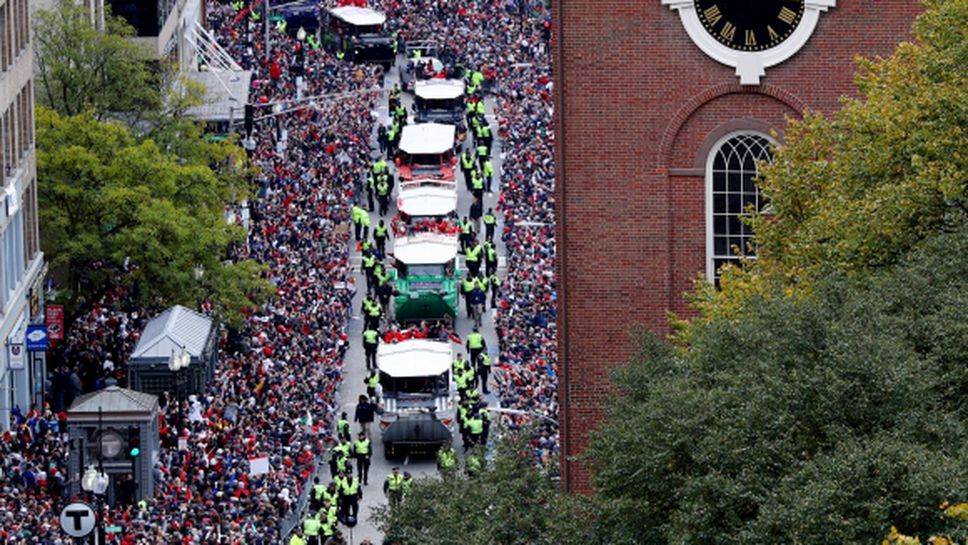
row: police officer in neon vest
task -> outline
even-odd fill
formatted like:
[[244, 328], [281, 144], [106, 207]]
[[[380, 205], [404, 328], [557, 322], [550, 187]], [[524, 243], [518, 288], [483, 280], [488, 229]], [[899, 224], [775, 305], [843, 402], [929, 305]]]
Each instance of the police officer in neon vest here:
[[492, 242], [496, 226], [497, 219], [493, 212], [493, 208], [488, 208], [482, 219], [484, 224], [485, 232], [485, 241]]
[[360, 432], [357, 439], [353, 444], [353, 448], [357, 461], [358, 478], [364, 485], [368, 484], [368, 472], [370, 467], [371, 447], [370, 439], [366, 437], [365, 433]]
[[376, 359], [378, 347], [380, 340], [380, 333], [374, 328], [368, 328], [363, 331], [363, 345], [365, 352], [365, 357], [367, 369], [370, 370], [376, 369]]
[[466, 341], [466, 347], [469, 353], [469, 356], [472, 368], [477, 367], [479, 363], [480, 356], [486, 348], [486, 340], [477, 327], [474, 327], [472, 333], [469, 334]]
[[489, 394], [488, 383], [489, 375], [491, 367], [491, 359], [486, 351], [481, 354], [478, 369], [478, 374], [480, 377], [482, 390], [485, 395]]

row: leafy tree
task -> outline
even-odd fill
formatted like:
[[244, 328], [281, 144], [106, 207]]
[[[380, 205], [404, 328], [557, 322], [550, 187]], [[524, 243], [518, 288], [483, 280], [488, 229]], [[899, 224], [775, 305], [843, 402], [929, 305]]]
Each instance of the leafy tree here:
[[87, 9], [73, 0], [58, 0], [53, 10], [38, 10], [34, 17], [35, 61], [37, 66], [38, 100], [46, 106], [68, 116], [77, 115], [87, 110], [92, 111], [97, 119], [102, 120], [110, 116], [122, 116], [135, 122], [162, 110], [164, 104], [161, 80], [157, 71], [151, 68], [157, 62], [146, 48], [132, 41], [134, 30], [123, 19], [109, 15], [105, 17], [105, 30], [100, 32], [91, 24]]
[[[223, 217], [223, 204], [247, 194], [248, 167], [242, 152], [230, 144], [209, 144], [187, 124], [179, 147], [192, 153], [170, 154], [149, 138], [135, 138], [124, 125], [114, 122], [99, 122], [90, 112], [68, 117], [42, 107], [37, 110], [38, 171], [40, 216], [43, 227], [42, 245], [53, 268], [67, 271], [69, 297], [76, 302], [80, 298], [94, 297], [113, 282], [137, 283], [143, 300], [190, 305], [212, 295], [225, 320], [238, 324], [241, 307], [260, 301], [268, 292], [268, 284], [260, 277], [262, 268], [251, 262], [233, 263], [226, 258], [229, 247], [243, 242], [244, 233], [239, 226], [228, 226]], [[115, 278], [116, 272], [126, 262], [133, 266], [130, 272]]]
[[964, 311], [968, 304], [968, 226], [927, 239], [897, 266], [856, 278], [841, 274], [814, 281], [810, 298], [791, 298], [778, 286], [746, 299], [729, 319], [722, 317], [693, 325], [688, 349], [677, 349], [643, 335], [638, 356], [616, 376], [622, 395], [611, 403], [607, 424], [594, 435], [587, 456], [596, 470], [594, 502], [603, 543], [672, 544], [827, 543], [860, 544], [887, 533], [892, 524], [916, 535], [950, 534], [950, 521], [938, 516], [937, 505], [962, 498], [968, 481], [967, 437], [968, 333]]
[[[767, 292], [781, 284], [791, 296], [808, 295], [813, 281], [837, 270], [857, 274], [890, 266], [932, 234], [955, 228], [968, 220], [968, 31], [968, 0], [925, 0], [926, 10], [914, 25], [914, 43], [902, 43], [885, 59], [859, 60], [857, 83], [862, 98], [844, 100], [842, 109], [830, 118], [815, 113], [790, 122], [785, 145], [777, 150], [774, 163], [762, 166], [758, 184], [770, 204], [771, 214], [753, 217], [758, 259], [743, 269], [724, 273], [721, 293], [701, 281], [694, 302], [706, 320], [730, 315], [746, 298]], [[684, 341], [688, 342], [688, 325], [677, 323], [685, 328]]]
[[463, 545], [469, 543], [500, 545], [565, 545], [587, 543], [581, 539], [586, 532], [580, 517], [572, 516], [578, 507], [561, 492], [545, 472], [535, 468], [528, 443], [530, 435], [521, 433], [507, 436], [498, 441], [494, 456], [480, 475], [469, 477], [462, 472], [445, 475], [442, 479], [432, 478], [417, 480], [398, 506], [377, 508], [373, 518], [385, 534], [387, 542], [405, 545]]

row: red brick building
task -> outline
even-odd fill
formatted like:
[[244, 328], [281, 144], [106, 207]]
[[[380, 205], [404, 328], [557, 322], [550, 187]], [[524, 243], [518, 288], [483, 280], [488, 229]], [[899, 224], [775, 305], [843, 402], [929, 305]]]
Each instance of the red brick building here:
[[630, 354], [630, 327], [637, 322], [657, 332], [668, 332], [667, 309], [684, 315], [689, 312], [682, 296], [700, 272], [709, 275], [751, 236], [736, 218], [746, 203], [759, 204], [753, 180], [756, 159], [767, 157], [774, 130], [782, 143], [785, 119], [807, 110], [836, 111], [841, 95], [856, 95], [854, 56], [887, 55], [898, 42], [909, 39], [911, 24], [921, 9], [917, 0], [602, 0], [590, 1], [557, 0], [553, 6], [557, 134], [557, 168], [560, 397], [564, 462], [563, 478], [569, 491], [588, 491], [590, 474], [579, 464], [566, 460], [587, 447], [587, 432], [601, 420], [600, 405], [609, 392], [609, 369], [626, 362]]

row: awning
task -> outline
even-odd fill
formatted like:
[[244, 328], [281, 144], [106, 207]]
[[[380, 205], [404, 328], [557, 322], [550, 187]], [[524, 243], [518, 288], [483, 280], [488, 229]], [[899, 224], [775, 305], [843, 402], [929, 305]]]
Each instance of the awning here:
[[328, 11], [334, 16], [353, 26], [369, 26], [382, 25], [386, 20], [386, 15], [382, 12], [377, 11], [369, 8], [364, 8], [353, 6], [343, 6], [329, 9]]
[[414, 339], [392, 344], [381, 344], [378, 349], [377, 362], [380, 371], [397, 378], [432, 376], [441, 375], [450, 369], [453, 356], [450, 342], [443, 342], [420, 339]]
[[395, 238], [393, 250], [394, 257], [406, 265], [435, 264], [444, 264], [453, 260], [457, 255], [459, 247], [458, 238], [454, 235], [450, 235], [434, 233], [421, 233], [406, 237]]
[[247, 70], [243, 71], [195, 71], [187, 72], [186, 77], [190, 80], [199, 84], [205, 89], [203, 104], [188, 109], [187, 115], [193, 118], [208, 121], [228, 121], [232, 119], [238, 120], [243, 118], [245, 105], [248, 99], [248, 94], [251, 82], [252, 72]]
[[451, 150], [455, 143], [456, 129], [454, 125], [431, 123], [408, 125], [403, 128], [399, 146], [400, 150], [411, 155], [428, 154], [440, 154]]
[[415, 95], [423, 99], [432, 100], [439, 100], [454, 99], [459, 97], [464, 94], [465, 87], [463, 82], [459, 80], [447, 79], [429, 79], [415, 82]]
[[458, 198], [456, 187], [446, 188], [426, 185], [405, 189], [402, 186], [398, 194], [397, 206], [400, 211], [410, 216], [444, 216], [456, 210]]

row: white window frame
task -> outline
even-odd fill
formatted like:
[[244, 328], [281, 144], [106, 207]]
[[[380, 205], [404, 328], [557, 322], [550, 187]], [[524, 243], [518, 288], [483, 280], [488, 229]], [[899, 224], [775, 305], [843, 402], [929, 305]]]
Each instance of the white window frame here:
[[[730, 132], [722, 137], [712, 146], [706, 159], [705, 176], [705, 213], [706, 235], [706, 278], [711, 283], [715, 283], [716, 279], [715, 262], [718, 257], [715, 252], [714, 227], [713, 182], [713, 167], [716, 157], [726, 142], [733, 138], [740, 136], [753, 136], [765, 138], [773, 147], [777, 146], [776, 140], [769, 135], [759, 130], [739, 130]], [[750, 259], [755, 259], [755, 256], [749, 256]]]

